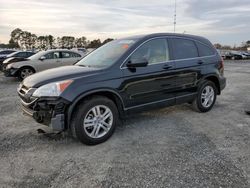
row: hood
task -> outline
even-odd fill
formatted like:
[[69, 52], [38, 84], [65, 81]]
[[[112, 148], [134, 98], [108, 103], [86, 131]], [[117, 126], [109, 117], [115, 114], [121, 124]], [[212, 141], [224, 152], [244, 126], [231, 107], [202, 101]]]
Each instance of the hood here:
[[7, 64], [5, 65], [12, 63], [22, 61], [28, 61], [30, 60], [26, 58], [16, 57], [11, 57], [9, 58], [4, 60], [3, 63], [3, 64]]
[[73, 79], [79, 77], [83, 77], [89, 75], [95, 74], [96, 72], [100, 71], [100, 69], [87, 67], [76, 66], [72, 65], [73, 66], [65, 66], [51, 69], [36, 73], [36, 74], [30, 76], [23, 80], [23, 85], [24, 85], [29, 88], [33, 87], [34, 88], [41, 87], [39, 86], [44, 85], [52, 82], [61, 81], [69, 79]]
[[3, 61], [3, 64], [7, 64], [8, 63], [15, 58], [13, 57], [6, 59]]

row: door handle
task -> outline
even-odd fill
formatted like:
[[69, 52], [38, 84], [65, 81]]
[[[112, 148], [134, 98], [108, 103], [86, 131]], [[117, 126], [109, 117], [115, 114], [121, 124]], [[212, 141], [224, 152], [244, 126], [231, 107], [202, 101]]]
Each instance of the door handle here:
[[163, 66], [163, 69], [167, 69], [165, 70], [172, 68], [174, 66], [170, 65], [167, 64]]
[[198, 62], [199, 66], [200, 65], [204, 64], [204, 61], [200, 60]]

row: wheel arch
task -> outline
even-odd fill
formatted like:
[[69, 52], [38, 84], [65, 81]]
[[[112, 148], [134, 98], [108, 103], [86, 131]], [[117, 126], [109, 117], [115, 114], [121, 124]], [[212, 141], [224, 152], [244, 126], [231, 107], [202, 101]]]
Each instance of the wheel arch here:
[[97, 89], [99, 90], [94, 90], [83, 94], [77, 97], [69, 107], [67, 115], [67, 126], [69, 127], [72, 116], [75, 111], [77, 106], [84, 100], [88, 98], [96, 95], [100, 96], [104, 96], [108, 98], [114, 102], [117, 107], [119, 115], [122, 116], [124, 115], [124, 104], [122, 98], [117, 92], [110, 89]]
[[220, 83], [218, 77], [215, 75], [209, 75], [203, 78], [205, 79], [202, 80], [207, 80], [212, 81], [215, 85], [217, 89], [217, 94], [220, 95], [221, 94]]
[[25, 68], [29, 68], [33, 70], [35, 74], [36, 72], [35, 68], [30, 65], [24, 65], [22, 66], [17, 70], [19, 71]]
[[14, 74], [15, 77], [18, 77], [19, 75], [21, 70], [25, 68], [29, 68], [32, 69], [35, 74], [36, 72], [36, 71], [34, 67], [27, 65], [25, 65], [18, 68], [18, 69]]

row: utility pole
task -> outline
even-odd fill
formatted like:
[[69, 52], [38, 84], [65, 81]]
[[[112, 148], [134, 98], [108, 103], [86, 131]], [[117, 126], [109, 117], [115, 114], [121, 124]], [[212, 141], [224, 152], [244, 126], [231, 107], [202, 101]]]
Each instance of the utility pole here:
[[175, 34], [176, 26], [176, 1], [178, 0], [175, 0], [174, 13], [174, 32]]

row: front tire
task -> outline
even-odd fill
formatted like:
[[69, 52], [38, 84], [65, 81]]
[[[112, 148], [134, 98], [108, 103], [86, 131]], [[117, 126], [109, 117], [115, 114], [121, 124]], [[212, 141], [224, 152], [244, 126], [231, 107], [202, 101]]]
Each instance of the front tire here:
[[202, 83], [198, 90], [198, 93], [195, 99], [192, 103], [192, 106], [195, 111], [202, 112], [202, 113], [210, 111], [214, 105], [215, 101], [216, 101], [217, 93], [217, 89], [214, 83], [210, 81], [206, 81]]
[[32, 68], [28, 67], [25, 67], [21, 68], [18, 72], [18, 76], [19, 80], [22, 80], [31, 75], [35, 73], [35, 72]]
[[72, 135], [83, 143], [89, 145], [95, 145], [104, 142], [109, 139], [112, 135], [119, 120], [117, 108], [113, 101], [105, 97], [99, 96], [92, 96], [94, 97], [88, 98], [81, 103], [77, 108], [72, 119], [71, 125], [70, 127]]

